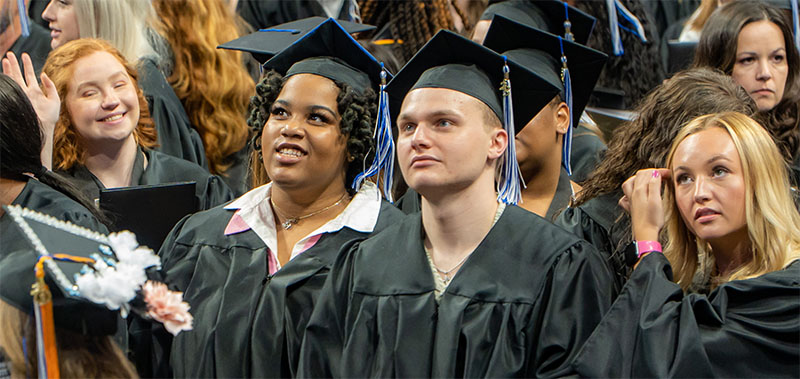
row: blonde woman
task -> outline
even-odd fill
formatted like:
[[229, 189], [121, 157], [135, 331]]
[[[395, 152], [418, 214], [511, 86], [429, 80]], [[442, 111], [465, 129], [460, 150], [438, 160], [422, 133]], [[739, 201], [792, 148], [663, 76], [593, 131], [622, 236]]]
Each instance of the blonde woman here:
[[[796, 376], [800, 357], [800, 263], [800, 215], [794, 205], [785, 164], [771, 137], [758, 123], [739, 113], [721, 113], [698, 117], [684, 127], [674, 141], [667, 158], [667, 169], [641, 170], [622, 186], [626, 194], [621, 203], [630, 211], [640, 260], [622, 293], [575, 361], [574, 367], [581, 376], [662, 376], [767, 377]], [[657, 241], [660, 233], [666, 242], [663, 255]], [[660, 194], [663, 183], [665, 188], [664, 202]], [[608, 349], [611, 340], [617, 348]]]
[[150, 1], [132, 0], [51, 0], [42, 14], [43, 19], [48, 22], [52, 37], [51, 44], [53, 50], [73, 40], [84, 38], [94, 38], [106, 40], [119, 50], [127, 61], [135, 62], [141, 76], [139, 83], [143, 91], [158, 133], [158, 145], [157, 150], [163, 153], [190, 161], [206, 168], [207, 164], [202, 139], [191, 123], [179, 99], [170, 86], [161, 70], [166, 43], [152, 29], [150, 25], [154, 12]]

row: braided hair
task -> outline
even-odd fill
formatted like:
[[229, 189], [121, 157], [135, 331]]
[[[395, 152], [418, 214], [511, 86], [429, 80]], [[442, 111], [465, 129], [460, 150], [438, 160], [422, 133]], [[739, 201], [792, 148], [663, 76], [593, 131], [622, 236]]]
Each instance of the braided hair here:
[[[337, 103], [338, 111], [341, 116], [340, 132], [347, 137], [346, 152], [352, 160], [348, 164], [346, 170], [346, 187], [351, 194], [355, 193], [349, 185], [357, 175], [363, 171], [365, 162], [370, 162], [374, 155], [373, 131], [377, 116], [377, 94], [371, 89], [367, 89], [364, 93], [360, 93], [347, 84], [337, 81], [333, 81], [340, 91], [337, 97]], [[264, 126], [269, 118], [271, 106], [277, 98], [288, 78], [273, 70], [269, 70], [262, 78], [256, 86], [256, 94], [251, 97], [249, 115], [247, 122], [253, 134], [251, 142], [254, 148], [250, 158], [250, 181], [253, 188], [263, 185], [269, 181], [263, 162], [262, 153], [261, 138]]]

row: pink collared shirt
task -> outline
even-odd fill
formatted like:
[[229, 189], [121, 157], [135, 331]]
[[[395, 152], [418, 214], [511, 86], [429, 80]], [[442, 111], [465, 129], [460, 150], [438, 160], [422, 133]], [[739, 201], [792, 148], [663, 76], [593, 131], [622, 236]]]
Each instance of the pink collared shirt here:
[[[277, 255], [277, 232], [270, 199], [271, 182], [246, 193], [226, 206], [225, 209], [236, 210], [224, 231], [225, 236], [252, 230], [258, 235], [268, 248], [268, 262], [269, 274], [272, 275], [281, 268]], [[290, 257], [292, 259], [314, 246], [324, 234], [336, 232], [345, 227], [364, 233], [369, 233], [373, 231], [379, 215], [381, 203], [381, 198], [377, 186], [371, 182], [365, 182], [361, 189], [357, 192], [346, 208], [336, 217], [301, 239], [294, 245]]]

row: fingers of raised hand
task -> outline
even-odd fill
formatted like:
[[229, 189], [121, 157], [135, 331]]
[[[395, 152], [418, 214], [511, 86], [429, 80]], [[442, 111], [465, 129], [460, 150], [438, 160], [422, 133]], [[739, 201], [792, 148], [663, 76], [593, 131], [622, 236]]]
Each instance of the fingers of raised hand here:
[[16, 82], [24, 89], [27, 87], [20, 70], [19, 63], [14, 53], [9, 51], [6, 56], [3, 60], [3, 73], [9, 76]]

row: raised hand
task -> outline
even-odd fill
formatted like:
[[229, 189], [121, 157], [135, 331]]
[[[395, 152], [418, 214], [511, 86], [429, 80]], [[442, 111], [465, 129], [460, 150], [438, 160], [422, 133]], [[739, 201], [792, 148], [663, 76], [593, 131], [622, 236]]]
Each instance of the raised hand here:
[[667, 169], [645, 169], [638, 172], [623, 183], [622, 188], [625, 194], [619, 203], [631, 216], [633, 236], [635, 240], [643, 241], [648, 240], [657, 241], [659, 233], [664, 223], [664, 213], [661, 195], [661, 189], [662, 179], [669, 179], [671, 172]]

